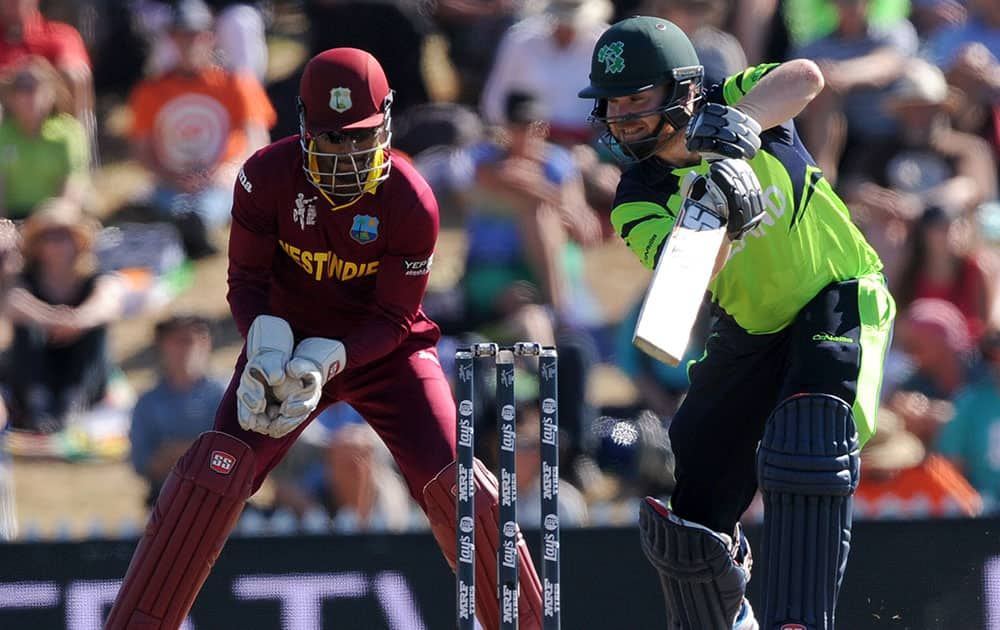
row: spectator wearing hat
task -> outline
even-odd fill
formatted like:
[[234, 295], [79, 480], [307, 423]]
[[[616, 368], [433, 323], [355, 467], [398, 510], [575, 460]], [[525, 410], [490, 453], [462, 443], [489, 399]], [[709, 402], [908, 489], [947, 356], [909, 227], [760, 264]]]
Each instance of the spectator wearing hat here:
[[549, 113], [552, 141], [569, 145], [591, 141], [595, 133], [586, 120], [593, 104], [575, 97], [579, 85], [585, 82], [590, 70], [592, 50], [613, 12], [613, 7], [608, 0], [548, 0], [542, 13], [522, 20], [508, 30], [499, 43], [492, 67], [484, 85], [481, 102], [481, 110], [487, 123], [497, 125], [508, 122], [505, 111], [507, 95], [516, 91], [534, 94]]
[[928, 207], [943, 209], [954, 218], [968, 215], [982, 203], [995, 198], [997, 191], [996, 164], [987, 143], [974, 135], [956, 130], [951, 124], [952, 100], [943, 75], [939, 69], [921, 59], [910, 59], [905, 63], [902, 76], [894, 83], [882, 101], [882, 108], [891, 115], [899, 130], [898, 135], [871, 143], [853, 155], [845, 165], [841, 179], [844, 196], [859, 224], [882, 255], [891, 287], [896, 288], [902, 268], [908, 263], [900, 255], [905, 248], [901, 247], [912, 227]]
[[210, 374], [212, 343], [210, 323], [201, 316], [184, 314], [172, 316], [158, 323], [155, 328], [155, 343], [160, 365], [160, 375], [158, 383], [139, 397], [133, 411], [129, 437], [131, 445], [131, 462], [136, 473], [145, 479], [150, 486], [146, 505], [152, 505], [159, 493], [160, 488], [177, 459], [201, 433], [212, 428], [215, 412], [223, 396], [226, 384]]
[[70, 95], [62, 77], [44, 57], [34, 55], [24, 57], [0, 79], [0, 100], [4, 113], [0, 129], [0, 215], [20, 220], [28, 216], [38, 204], [49, 198], [64, 197], [77, 204], [85, 203], [90, 187], [90, 151], [84, 126], [72, 115]]
[[903, 351], [911, 364], [909, 372], [898, 387], [889, 386], [884, 389], [888, 401], [886, 406], [900, 417], [908, 430], [928, 445], [934, 442], [941, 427], [953, 414], [952, 400], [969, 383], [980, 377], [982, 369], [964, 317], [955, 305], [945, 300], [933, 298], [925, 298], [916, 301], [903, 311], [897, 327], [898, 337]]
[[252, 75], [231, 73], [215, 65], [213, 59], [214, 34], [212, 13], [201, 0], [185, 0], [175, 7], [169, 32], [181, 54], [178, 64], [168, 73], [141, 82], [129, 97], [133, 120], [129, 135], [132, 152], [154, 175], [157, 183], [151, 202], [157, 217], [175, 222], [180, 228], [189, 255], [195, 258], [215, 252], [207, 233], [210, 229], [227, 225], [230, 217], [232, 191], [240, 166], [247, 157], [269, 140], [268, 130], [275, 122], [275, 113], [260, 83]]
[[[997, 198], [996, 164], [986, 142], [972, 134], [961, 132], [952, 127], [950, 115], [954, 110], [954, 100], [942, 72], [927, 61], [915, 58], [906, 60], [901, 77], [892, 84], [882, 100], [881, 109], [892, 116], [899, 131], [897, 136], [868, 144], [864, 151], [853, 156], [844, 172], [845, 185], [854, 185], [863, 181], [866, 175], [880, 187], [890, 189], [905, 198], [888, 205], [899, 208], [899, 212], [915, 217], [927, 206], [938, 206], [956, 215], [972, 211], [981, 203]], [[862, 195], [852, 198], [857, 202], [885, 205], [887, 200], [883, 194], [877, 202]]]
[[983, 498], [948, 458], [936, 453], [929, 453], [920, 439], [907, 430], [897, 415], [883, 407], [879, 412], [877, 432], [861, 452], [861, 481], [854, 497], [854, 513], [857, 518], [878, 519], [904, 519], [954, 517], [960, 516], [971, 517], [981, 515], [983, 508]]
[[108, 353], [107, 341], [108, 325], [120, 318], [125, 287], [117, 276], [98, 273], [93, 248], [97, 224], [83, 215], [78, 206], [65, 199], [55, 199], [44, 203], [25, 222], [22, 229], [22, 253], [25, 267], [7, 296], [4, 311], [14, 324], [14, 339], [8, 356], [9, 402], [13, 427], [42, 432], [61, 430], [75, 414], [90, 409], [104, 398], [112, 366]]

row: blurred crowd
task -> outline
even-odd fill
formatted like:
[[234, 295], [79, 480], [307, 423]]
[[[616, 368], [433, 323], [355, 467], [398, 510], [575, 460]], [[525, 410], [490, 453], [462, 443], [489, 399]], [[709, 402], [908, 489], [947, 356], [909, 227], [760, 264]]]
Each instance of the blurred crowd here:
[[[641, 294], [613, 320], [585, 274], [588, 251], [616, 240], [608, 220], [619, 171], [587, 118], [593, 105], [575, 95], [587, 82], [593, 45], [608, 23], [635, 13], [671, 19], [691, 37], [711, 84], [757, 64], [806, 56], [821, 65], [826, 87], [796, 121], [805, 144], [880, 255], [900, 313], [883, 383], [878, 432], [862, 453], [863, 475], [855, 506], [860, 518], [975, 516], [1000, 513], [1000, 197], [1000, 3], [996, 0], [98, 0], [0, 0], [0, 302], [6, 330], [0, 372], [4, 445], [0, 452], [0, 539], [14, 536], [9, 457], [129, 460], [154, 499], [172, 464], [200, 432], [209, 429], [225, 385], [209, 368], [216, 334], [234, 327], [170, 308], [198, 260], [222, 256], [234, 182], [244, 159], [271, 140], [299, 132], [296, 92], [303, 63], [314, 54], [336, 45], [367, 49], [380, 60], [394, 89], [392, 153], [413, 162], [437, 193], [444, 227], [463, 234], [463, 260], [438, 262], [424, 307], [442, 327], [441, 357], [446, 363], [460, 343], [527, 340], [559, 345], [563, 524], [577, 526], [633, 523], [636, 496], [670, 494], [672, 458], [667, 429], [687, 386], [686, 372], [654, 362], [630, 344]], [[398, 531], [426, 527], [384, 447], [352, 408], [338, 404], [316, 419], [272, 476], [268, 501], [256, 501], [245, 519], [283, 515], [343, 531]], [[528, 528], [539, 517], [537, 364], [518, 365], [520, 508]], [[126, 318], [155, 315], [148, 342], [159, 365], [159, 379], [149, 391], [134, 391], [109, 350], [109, 335]], [[151, 183], [113, 208], [102, 207], [100, 186], [116, 187], [108, 168], [123, 162], [141, 169]], [[591, 389], [596, 365], [616, 369], [635, 386], [628, 405], [596, 405]], [[496, 420], [485, 368], [480, 403], [479, 454], [493, 464]], [[699, 356], [708, 322], [706, 310], [688, 354]]]

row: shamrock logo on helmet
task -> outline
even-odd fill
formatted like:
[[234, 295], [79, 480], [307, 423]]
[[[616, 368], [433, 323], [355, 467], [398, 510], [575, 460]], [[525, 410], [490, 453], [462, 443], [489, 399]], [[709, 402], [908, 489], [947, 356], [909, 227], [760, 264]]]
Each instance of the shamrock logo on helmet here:
[[622, 56], [624, 44], [620, 41], [616, 41], [605, 45], [600, 48], [597, 55], [597, 61], [605, 63], [605, 74], [617, 74], [623, 71], [625, 67], [625, 62]]

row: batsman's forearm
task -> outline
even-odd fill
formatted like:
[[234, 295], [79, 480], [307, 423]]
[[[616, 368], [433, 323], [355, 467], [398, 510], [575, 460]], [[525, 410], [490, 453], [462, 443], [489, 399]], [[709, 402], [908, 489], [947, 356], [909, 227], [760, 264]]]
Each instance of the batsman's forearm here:
[[797, 116], [820, 92], [824, 86], [824, 79], [818, 66], [812, 61], [805, 59], [795, 59], [783, 63], [762, 78], [735, 106], [758, 122], [763, 130], [775, 127]]

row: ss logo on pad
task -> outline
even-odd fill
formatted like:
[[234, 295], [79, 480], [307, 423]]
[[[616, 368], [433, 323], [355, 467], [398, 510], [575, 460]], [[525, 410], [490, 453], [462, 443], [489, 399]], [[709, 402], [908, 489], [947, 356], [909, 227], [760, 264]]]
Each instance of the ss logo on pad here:
[[211, 453], [210, 460], [210, 467], [213, 471], [223, 475], [228, 475], [232, 470], [236, 462], [236, 458], [228, 453], [217, 450]]

